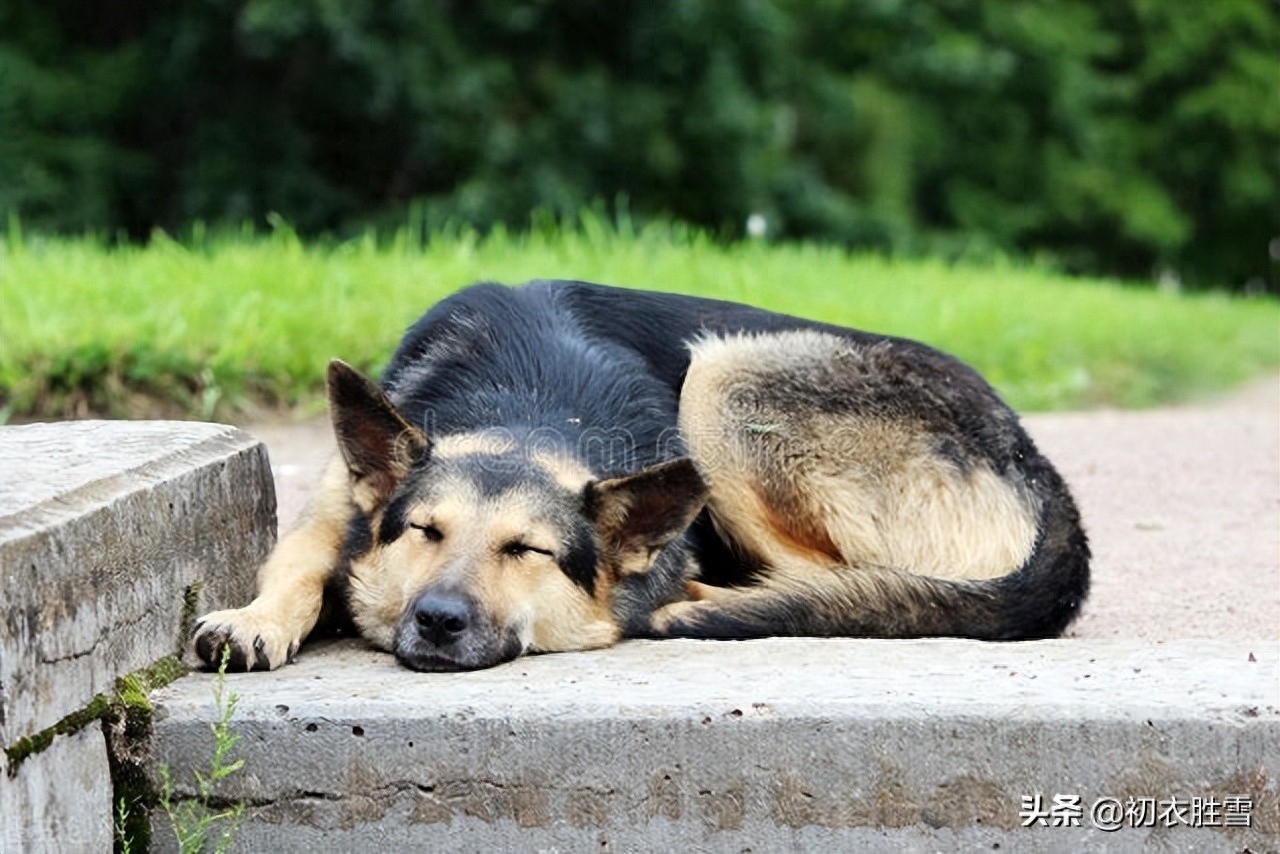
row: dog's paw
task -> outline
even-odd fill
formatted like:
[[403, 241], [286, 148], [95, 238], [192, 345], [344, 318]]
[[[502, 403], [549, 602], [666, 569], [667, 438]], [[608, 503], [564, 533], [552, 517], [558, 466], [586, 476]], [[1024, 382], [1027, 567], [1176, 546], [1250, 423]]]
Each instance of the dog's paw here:
[[205, 615], [196, 622], [192, 640], [192, 650], [204, 667], [216, 669], [221, 665], [224, 649], [229, 649], [227, 669], [231, 671], [271, 670], [292, 661], [301, 639], [287, 627], [249, 607], [218, 611]]

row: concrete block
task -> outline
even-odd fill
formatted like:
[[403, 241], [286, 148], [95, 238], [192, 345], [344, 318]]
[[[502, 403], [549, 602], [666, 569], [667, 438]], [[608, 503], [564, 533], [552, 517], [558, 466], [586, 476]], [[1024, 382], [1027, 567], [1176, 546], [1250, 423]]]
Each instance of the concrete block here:
[[274, 543], [275, 499], [265, 448], [248, 434], [229, 426], [180, 422], [77, 422], [0, 428], [0, 745], [8, 747], [84, 708], [96, 694], [109, 691], [117, 677], [149, 665], [179, 648], [186, 590], [199, 583], [197, 610], [247, 602], [252, 593], [254, 569]]
[[[1194, 641], [1152, 645], [1109, 640], [994, 644], [948, 639], [910, 641], [773, 639], [747, 642], [629, 642], [607, 651], [528, 657], [484, 672], [416, 674], [354, 640], [304, 648], [298, 663], [273, 673], [228, 675], [226, 687], [240, 696], [234, 725], [245, 769], [225, 780], [220, 795], [250, 804], [238, 841], [246, 850], [757, 850], [881, 850], [886, 848], [1044, 851], [1276, 849], [1280, 843], [1280, 659], [1274, 639], [1254, 643]], [[209, 675], [194, 673], [158, 691], [150, 768], [171, 765], [181, 791], [191, 791], [191, 772], [207, 766], [213, 710]], [[1102, 830], [1090, 818], [1098, 799], [1249, 797], [1250, 827], [1219, 827], [1149, 826]], [[1039, 794], [1048, 807], [1056, 794], [1080, 797], [1081, 814], [1066, 826], [1022, 826], [1022, 798]]]
[[105, 742], [101, 726], [96, 722], [80, 732], [55, 738], [47, 749], [26, 759], [12, 778], [0, 773], [0, 850], [10, 854], [79, 851], [110, 851], [112, 847], [112, 787]]

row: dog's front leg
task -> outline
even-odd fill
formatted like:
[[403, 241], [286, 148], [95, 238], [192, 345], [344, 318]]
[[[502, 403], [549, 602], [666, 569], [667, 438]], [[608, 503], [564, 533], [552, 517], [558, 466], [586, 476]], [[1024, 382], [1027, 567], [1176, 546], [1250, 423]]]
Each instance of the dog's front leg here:
[[211, 612], [197, 620], [192, 641], [193, 651], [205, 666], [218, 667], [225, 648], [229, 648], [228, 668], [234, 670], [271, 670], [291, 661], [299, 646], [315, 626], [321, 612], [326, 585], [338, 566], [343, 541], [353, 511], [347, 469], [337, 456], [327, 468], [318, 490], [297, 526], [280, 541], [258, 572], [256, 598], [246, 607]]

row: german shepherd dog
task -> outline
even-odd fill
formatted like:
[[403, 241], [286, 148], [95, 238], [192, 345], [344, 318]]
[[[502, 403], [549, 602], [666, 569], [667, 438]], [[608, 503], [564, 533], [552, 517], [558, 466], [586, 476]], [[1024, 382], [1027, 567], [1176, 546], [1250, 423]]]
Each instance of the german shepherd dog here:
[[1087, 592], [1089, 551], [1076, 508], [1063, 481], [988, 384], [962, 362], [921, 344], [713, 300], [564, 281], [535, 281], [519, 287], [477, 284], [441, 301], [410, 328], [377, 385], [338, 360], [329, 365], [328, 392], [338, 449], [305, 515], [259, 570], [257, 598], [246, 607], [207, 614], [197, 624], [192, 646], [205, 665], [217, 665], [226, 646], [234, 669], [270, 670], [290, 661], [326, 611], [347, 617], [364, 638], [416, 670], [463, 670], [493, 666], [526, 653], [602, 648], [628, 637], [755, 638], [776, 635], [1025, 639], [1055, 636], [1074, 618]]

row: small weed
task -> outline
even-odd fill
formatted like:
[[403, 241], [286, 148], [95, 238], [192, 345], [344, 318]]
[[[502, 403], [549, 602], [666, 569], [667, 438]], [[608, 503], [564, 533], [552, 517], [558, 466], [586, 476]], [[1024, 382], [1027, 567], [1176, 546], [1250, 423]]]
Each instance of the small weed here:
[[162, 783], [159, 804], [166, 814], [176, 836], [181, 854], [197, 854], [212, 845], [212, 851], [222, 854], [230, 849], [244, 812], [244, 805], [241, 801], [229, 805], [213, 795], [216, 784], [243, 768], [244, 759], [231, 759], [231, 754], [241, 737], [231, 732], [230, 723], [238, 702], [238, 695], [225, 689], [225, 676], [230, 650], [225, 647], [213, 688], [214, 704], [218, 714], [216, 722], [211, 724], [214, 746], [207, 773], [195, 772], [196, 792], [195, 797], [176, 800], [170, 767], [162, 764], [160, 771]]
[[131, 812], [127, 798], [122, 797], [117, 800], [113, 825], [116, 844], [115, 848], [116, 854], [133, 854], [135, 837], [131, 830]]

